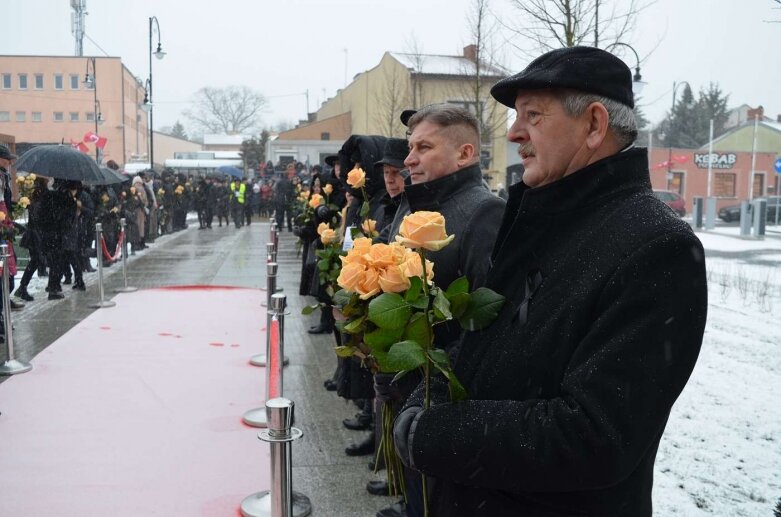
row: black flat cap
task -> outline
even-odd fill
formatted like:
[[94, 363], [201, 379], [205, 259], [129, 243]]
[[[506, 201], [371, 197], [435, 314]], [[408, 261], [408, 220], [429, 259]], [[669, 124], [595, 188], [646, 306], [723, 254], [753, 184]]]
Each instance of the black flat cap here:
[[416, 112], [417, 114], [417, 110], [413, 109], [408, 109], [403, 111], [400, 115], [400, 119], [403, 125], [407, 126], [409, 120]]
[[328, 155], [324, 160], [325, 163], [331, 167], [334, 167], [335, 164], [338, 163], [339, 158], [338, 155]]
[[9, 160], [15, 160], [19, 157], [18, 156], [10, 152], [9, 148], [4, 145], [0, 144], [0, 158], [3, 158]]
[[509, 107], [514, 108], [518, 91], [564, 88], [600, 95], [634, 108], [631, 71], [622, 60], [610, 53], [595, 47], [577, 46], [553, 50], [533, 60], [523, 71], [499, 81], [491, 88], [491, 95], [499, 102]]
[[406, 139], [392, 138], [388, 138], [385, 142], [381, 159], [374, 163], [375, 167], [380, 167], [385, 164], [387, 164], [400, 169], [404, 169], [404, 161], [409, 153], [409, 146]]

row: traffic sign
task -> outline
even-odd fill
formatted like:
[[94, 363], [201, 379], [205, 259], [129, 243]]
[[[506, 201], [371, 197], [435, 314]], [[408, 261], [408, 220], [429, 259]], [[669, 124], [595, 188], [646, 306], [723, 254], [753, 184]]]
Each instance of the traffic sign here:
[[774, 169], [775, 167], [775, 171], [777, 174], [781, 174], [781, 157], [778, 157], [775, 162]]

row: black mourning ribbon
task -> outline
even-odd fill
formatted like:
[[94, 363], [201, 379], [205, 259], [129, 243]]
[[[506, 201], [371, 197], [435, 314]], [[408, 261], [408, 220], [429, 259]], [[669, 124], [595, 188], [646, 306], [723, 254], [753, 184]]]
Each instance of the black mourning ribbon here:
[[525, 283], [524, 299], [522, 301], [514, 318], [522, 326], [526, 325], [528, 318], [528, 308], [534, 295], [541, 285], [543, 280], [541, 272], [537, 269], [536, 269], [529, 272]]

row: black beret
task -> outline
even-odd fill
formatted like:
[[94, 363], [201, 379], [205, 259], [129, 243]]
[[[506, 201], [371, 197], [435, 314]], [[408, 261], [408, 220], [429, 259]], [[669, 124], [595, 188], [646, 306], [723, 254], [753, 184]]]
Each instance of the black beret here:
[[533, 60], [523, 71], [499, 81], [491, 89], [491, 95], [499, 102], [513, 109], [519, 90], [534, 90], [564, 88], [595, 94], [612, 99], [633, 108], [634, 102], [631, 71], [622, 60], [610, 53], [598, 48], [581, 46], [553, 50]]

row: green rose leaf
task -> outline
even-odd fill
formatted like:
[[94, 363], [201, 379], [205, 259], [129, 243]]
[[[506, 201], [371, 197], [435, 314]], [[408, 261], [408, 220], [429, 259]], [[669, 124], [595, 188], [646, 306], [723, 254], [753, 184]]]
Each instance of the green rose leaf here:
[[424, 352], [420, 345], [412, 341], [403, 341], [393, 345], [388, 352], [384, 366], [390, 371], [412, 370], [421, 366], [426, 362], [426, 357]]
[[465, 311], [458, 320], [463, 328], [470, 331], [483, 329], [492, 323], [496, 318], [504, 303], [505, 298], [492, 290], [482, 286], [470, 294], [469, 302]]
[[317, 264], [318, 269], [322, 272], [327, 272], [330, 268], [330, 264], [328, 260], [324, 259], [323, 260], [319, 260]]
[[360, 317], [344, 325], [344, 332], [352, 334], [358, 333], [362, 331], [362, 326], [366, 319], [365, 315], [364, 317]]
[[362, 219], [366, 217], [369, 213], [370, 209], [370, 204], [366, 201], [364, 201], [361, 207], [361, 209], [359, 214]]
[[363, 237], [363, 233], [360, 227], [351, 227], [350, 231], [351, 233], [351, 237], [354, 241], [357, 238]]
[[452, 301], [452, 297], [459, 294], [468, 294], [469, 288], [469, 282], [466, 277], [462, 276], [451, 283], [447, 288], [445, 293], [448, 299]]
[[425, 347], [429, 347], [431, 338], [426, 317], [424, 313], [416, 313], [413, 314], [404, 330], [403, 336], [404, 340], [413, 341]]
[[466, 400], [468, 397], [467, 391], [456, 377], [454, 373], [450, 372], [451, 373], [445, 374], [448, 379], [448, 384], [451, 400], [451, 401], [455, 401]]
[[301, 313], [303, 315], [309, 315], [319, 308], [320, 308], [320, 304], [313, 304], [315, 305], [306, 306], [302, 308]]
[[335, 351], [338, 357], [344, 358], [348, 358], [353, 356], [354, 352], [356, 351], [356, 347], [350, 346], [339, 346], [334, 348]]
[[410, 286], [405, 293], [405, 300], [410, 303], [416, 301], [420, 296], [422, 289], [422, 280], [418, 277], [410, 277]]
[[437, 290], [434, 300], [433, 306], [436, 317], [440, 320], [448, 320], [453, 318], [452, 314], [450, 310], [450, 303], [446, 297], [442, 290]]
[[406, 303], [400, 295], [395, 293], [385, 293], [373, 299], [369, 304], [368, 313], [368, 319], [381, 328], [390, 329], [396, 329], [403, 328], [409, 319], [412, 311], [410, 305]]
[[470, 298], [469, 293], [459, 293], [449, 297], [450, 303], [450, 308], [454, 318], [458, 319], [462, 316], [468, 305]]
[[392, 380], [391, 383], [395, 383], [396, 382], [406, 375], [411, 370], [403, 370], [396, 373], [396, 374]]
[[380, 328], [364, 334], [363, 341], [369, 348], [373, 354], [377, 355], [377, 352], [382, 353], [386, 353], [392, 345], [400, 341], [404, 330], [403, 328], [395, 329], [384, 329]]
[[451, 401], [465, 400], [468, 396], [467, 392], [455, 375], [451, 368], [448, 354], [444, 350], [436, 349], [429, 352], [428, 356], [432, 361], [433, 365], [448, 379], [448, 384]]
[[352, 297], [352, 294], [343, 289], [339, 289], [339, 290], [335, 292], [332, 298], [334, 304], [338, 307], [343, 307], [349, 303]]
[[429, 350], [428, 356], [437, 368], [444, 373], [444, 371], [450, 369], [450, 362], [448, 354], [444, 350], [440, 349]]

